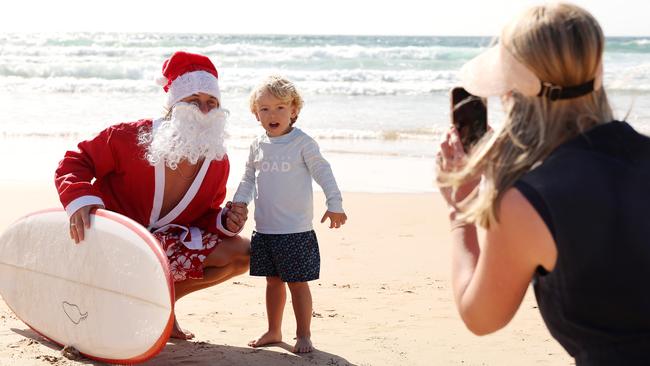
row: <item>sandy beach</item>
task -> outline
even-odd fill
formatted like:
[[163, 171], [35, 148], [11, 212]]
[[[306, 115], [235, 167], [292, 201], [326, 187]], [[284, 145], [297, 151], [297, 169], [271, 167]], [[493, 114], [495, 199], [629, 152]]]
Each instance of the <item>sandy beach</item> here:
[[[450, 285], [451, 245], [445, 205], [433, 185], [435, 156], [450, 125], [450, 89], [459, 85], [461, 66], [493, 44], [503, 25], [531, 2], [424, 2], [374, 2], [372, 6], [350, 1], [319, 6], [305, 2], [298, 4], [239, 2], [211, 2], [191, 12], [182, 3], [162, 0], [153, 5], [142, 2], [115, 0], [97, 12], [85, 7], [62, 7], [59, 2], [12, 2], [0, 24], [0, 216], [0, 233], [22, 215], [60, 205], [53, 183], [54, 170], [64, 153], [112, 124], [163, 117], [169, 94], [152, 80], [160, 79], [162, 62], [179, 49], [208, 56], [218, 71], [221, 107], [230, 111], [227, 125], [230, 168], [227, 200], [231, 197], [244, 172], [251, 140], [265, 132], [249, 108], [250, 91], [269, 74], [281, 74], [296, 83], [305, 102], [296, 126], [315, 139], [334, 172], [349, 220], [343, 228], [335, 231], [318, 222], [325, 208], [323, 195], [315, 185], [314, 226], [320, 242], [321, 278], [311, 283], [313, 301], [312, 340], [317, 351], [299, 356], [290, 352], [296, 327], [291, 303], [285, 305], [283, 343], [254, 350], [246, 345], [266, 330], [265, 279], [243, 275], [217, 286], [185, 296], [175, 307], [180, 325], [197, 335], [192, 341], [169, 341], [161, 353], [144, 365], [325, 365], [329, 366], [574, 365], [574, 361], [548, 333], [530, 288], [511, 324], [494, 334], [478, 338], [466, 329], [456, 310]], [[575, 0], [602, 17], [605, 40], [603, 83], [617, 119], [626, 120], [637, 130], [650, 136], [650, 39], [643, 4]], [[44, 339], [17, 318], [0, 298], [0, 365], [99, 365], [88, 359], [73, 361], [63, 357], [59, 346]], [[488, 122], [498, 130], [505, 115], [499, 96], [488, 100]], [[249, 237], [254, 226], [252, 209], [242, 235]]]
[[[514, 319], [506, 328], [493, 335], [478, 337], [466, 330], [455, 310], [450, 285], [450, 244], [443, 202], [437, 193], [400, 194], [378, 193], [344, 193], [344, 205], [350, 221], [340, 230], [332, 230], [315, 222], [320, 243], [322, 260], [321, 278], [311, 283], [314, 305], [312, 339], [317, 350], [311, 354], [297, 355], [291, 353], [295, 324], [290, 304], [286, 308], [283, 327], [284, 343], [259, 349], [248, 348], [247, 342], [265, 331], [264, 279], [244, 275], [218, 286], [189, 295], [177, 304], [177, 314], [181, 325], [197, 334], [193, 341], [170, 341], [160, 354], [144, 365], [359, 365], [570, 365], [574, 362], [551, 337], [544, 325], [530, 290]], [[45, 340], [16, 318], [2, 300], [0, 304], [0, 365], [73, 365], [98, 364], [88, 359], [72, 361], [63, 357], [58, 346]], [[43, 208], [59, 206], [53, 186], [50, 182], [20, 183], [0, 182], [0, 202], [4, 203], [0, 216], [0, 232], [23, 214]], [[319, 218], [324, 206], [322, 195], [318, 192], [315, 196], [315, 215]], [[249, 236], [254, 222], [249, 221], [243, 233]]]

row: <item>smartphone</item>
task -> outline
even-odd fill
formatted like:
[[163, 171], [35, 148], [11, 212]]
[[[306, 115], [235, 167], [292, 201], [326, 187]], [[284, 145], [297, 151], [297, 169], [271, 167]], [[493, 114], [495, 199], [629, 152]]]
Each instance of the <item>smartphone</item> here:
[[459, 133], [462, 144], [465, 152], [469, 152], [470, 150], [487, 131], [487, 100], [471, 94], [461, 87], [454, 87], [451, 91], [451, 110], [452, 122]]

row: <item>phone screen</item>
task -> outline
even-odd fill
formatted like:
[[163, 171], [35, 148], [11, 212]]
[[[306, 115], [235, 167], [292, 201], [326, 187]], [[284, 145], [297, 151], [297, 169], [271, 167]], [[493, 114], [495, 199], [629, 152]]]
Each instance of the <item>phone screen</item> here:
[[487, 131], [487, 100], [473, 95], [468, 92], [462, 87], [454, 87], [451, 92], [451, 106], [452, 122], [458, 131], [465, 151], [468, 152], [471, 148]]

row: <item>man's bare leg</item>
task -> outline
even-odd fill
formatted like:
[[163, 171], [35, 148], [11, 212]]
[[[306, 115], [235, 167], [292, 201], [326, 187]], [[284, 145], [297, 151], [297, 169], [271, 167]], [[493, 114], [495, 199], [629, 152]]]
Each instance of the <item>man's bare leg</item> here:
[[266, 305], [268, 324], [268, 330], [257, 339], [253, 340], [247, 344], [251, 347], [258, 347], [274, 343], [278, 343], [282, 341], [281, 327], [284, 308], [286, 301], [286, 292], [285, 283], [278, 277], [267, 277], [266, 296]]
[[180, 339], [185, 340], [189, 340], [194, 338], [195, 336], [192, 332], [185, 330], [181, 329], [176, 317], [174, 313], [174, 324], [172, 330], [170, 334], [170, 338]]
[[312, 299], [309, 287], [308, 282], [289, 282], [288, 284], [291, 294], [293, 307], [297, 325], [296, 336], [296, 343], [293, 350], [294, 353], [305, 353], [310, 352], [314, 349], [310, 338], [311, 336], [310, 327], [312, 315]]

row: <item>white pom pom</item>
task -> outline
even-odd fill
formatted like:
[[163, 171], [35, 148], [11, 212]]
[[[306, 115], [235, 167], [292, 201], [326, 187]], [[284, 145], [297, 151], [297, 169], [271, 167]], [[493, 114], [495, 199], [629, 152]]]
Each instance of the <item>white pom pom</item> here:
[[156, 84], [164, 87], [168, 82], [168, 78], [165, 78], [167, 77], [161, 75], [161, 76], [156, 77], [155, 76], [154, 81]]

